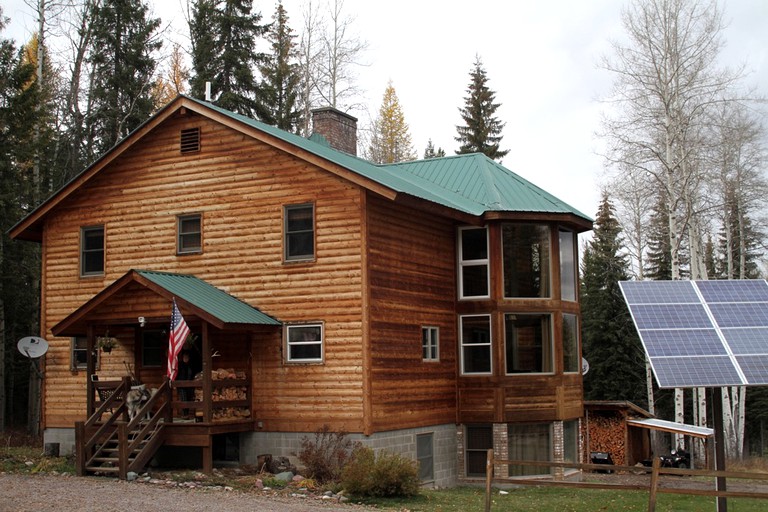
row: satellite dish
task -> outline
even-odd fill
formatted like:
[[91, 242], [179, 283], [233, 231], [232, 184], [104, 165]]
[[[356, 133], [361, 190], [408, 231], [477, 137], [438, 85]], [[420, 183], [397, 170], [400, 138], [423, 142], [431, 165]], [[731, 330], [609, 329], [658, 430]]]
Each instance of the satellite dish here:
[[17, 347], [20, 352], [27, 357], [32, 359], [40, 357], [46, 353], [49, 346], [47, 341], [42, 338], [34, 336], [28, 336], [19, 340]]
[[582, 357], [582, 375], [586, 375], [589, 370], [589, 364], [586, 358]]

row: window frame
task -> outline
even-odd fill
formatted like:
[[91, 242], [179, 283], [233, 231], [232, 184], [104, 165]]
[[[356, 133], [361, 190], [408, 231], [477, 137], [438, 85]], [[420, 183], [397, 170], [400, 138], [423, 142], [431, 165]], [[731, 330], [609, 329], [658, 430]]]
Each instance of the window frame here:
[[[86, 226], [80, 227], [80, 260], [79, 264], [80, 270], [80, 277], [102, 277], [105, 275], [106, 261], [106, 232], [104, 224], [96, 225]], [[86, 265], [89, 261], [87, 254], [95, 254], [101, 251], [101, 269], [98, 271], [90, 271], [86, 270]], [[86, 240], [89, 233], [94, 233], [98, 231], [101, 233], [102, 244], [100, 249], [93, 249], [86, 248]]]
[[[70, 370], [73, 371], [87, 370], [87, 353], [88, 351], [87, 346], [88, 342], [87, 337], [83, 336], [70, 337]], [[99, 358], [100, 350], [94, 350], [94, 355], [95, 359], [94, 364], [94, 369], [98, 370], [99, 368], [100, 356]], [[78, 362], [78, 359], [75, 354], [80, 352], [84, 353], [85, 359], [82, 363]], [[85, 345], [82, 347], [78, 347], [78, 341], [81, 341]]]
[[[522, 423], [507, 423], [507, 440], [509, 456], [511, 460], [523, 460], [546, 461], [553, 460], [554, 450], [554, 424], [550, 422], [526, 422]], [[543, 476], [551, 474], [553, 469], [542, 473], [543, 466], [523, 466], [509, 464], [508, 471], [510, 478]], [[531, 436], [535, 439], [541, 438], [546, 440], [546, 453], [539, 453], [537, 444], [531, 441]], [[538, 451], [532, 455], [525, 453], [521, 455], [519, 452], [521, 448], [526, 452], [532, 449]]]
[[[488, 226], [476, 227], [478, 226], [460, 226], [459, 230], [457, 254], [458, 262], [459, 300], [465, 300], [469, 299], [474, 300], [490, 298], [491, 291], [490, 260], [490, 238]], [[464, 233], [473, 230], [483, 230], [485, 233], [485, 247], [486, 257], [478, 259], [464, 259], [463, 249]], [[467, 295], [465, 292], [464, 273], [464, 269], [470, 267], [484, 267], [486, 276], [486, 293], [483, 295]]]
[[[177, 255], [202, 254], [203, 250], [203, 217], [202, 213], [193, 213], [187, 214], [177, 215], [176, 220], [176, 249]], [[199, 238], [199, 246], [189, 249], [184, 249], [183, 247], [182, 238], [190, 236], [195, 236], [196, 234]], [[185, 221], [197, 220], [199, 224], [199, 231], [182, 232], [184, 231], [182, 229]]]
[[[284, 362], [291, 364], [320, 364], [324, 363], [325, 351], [325, 343], [324, 322], [308, 322], [306, 323], [297, 323], [285, 324], [284, 329]], [[301, 328], [309, 328], [307, 327], [319, 328], [320, 340], [291, 341], [291, 330]], [[291, 348], [295, 346], [304, 346], [314, 345], [319, 345], [320, 351], [320, 356], [316, 358], [293, 358], [291, 355]]]
[[433, 326], [421, 326], [422, 338], [422, 361], [427, 362], [438, 362], [440, 357], [439, 342], [439, 327]]
[[[494, 448], [493, 443], [493, 424], [467, 424], [464, 429], [464, 460], [465, 464], [464, 471], [466, 478], [485, 476], [485, 466], [484, 462], [487, 457], [487, 451]], [[481, 436], [475, 435], [481, 431], [487, 435]], [[478, 471], [470, 471], [475, 465]], [[482, 443], [482, 441], [490, 441], [490, 443]], [[475, 458], [479, 460], [471, 460]]]
[[[561, 337], [562, 341], [563, 357], [563, 372], [569, 374], [574, 374], [581, 373], [580, 341], [579, 316], [572, 313], [563, 313], [562, 326], [562, 333]], [[566, 346], [566, 317], [573, 318], [574, 327], [573, 346], [573, 357], [575, 364], [575, 369], [568, 369], [567, 364], [567, 358], [568, 350]]]
[[[493, 335], [492, 314], [471, 314], [459, 316], [460, 372], [460, 376], [484, 376], [493, 375]], [[488, 328], [488, 338], [487, 342], [477, 343], [465, 343], [464, 336], [464, 319], [469, 318], [478, 318], [481, 317], [487, 318]], [[472, 347], [487, 347], [488, 353], [489, 367], [488, 371], [478, 372], [469, 372], [465, 370], [465, 349], [467, 346]]]
[[[528, 312], [522, 313], [510, 312], [506, 312], [503, 317], [504, 333], [504, 371], [506, 376], [531, 375], [552, 375], [556, 372], [554, 357], [555, 355], [553, 326], [554, 328], [553, 314], [549, 312], [544, 313]], [[540, 371], [510, 371], [509, 364], [509, 359], [510, 341], [517, 344], [515, 340], [509, 340], [510, 333], [507, 328], [507, 319], [509, 316], [522, 317], [535, 317], [546, 318], [548, 321], [548, 355], [544, 348], [543, 339], [541, 346], [542, 368], [544, 367], [545, 355], [547, 355], [549, 360], [549, 369]]]
[[[558, 228], [558, 235], [560, 279], [560, 296], [563, 301], [578, 302], [578, 280], [577, 253], [576, 242], [578, 238], [577, 234], [573, 231], [562, 228]], [[564, 285], [567, 276], [570, 285], [569, 290], [573, 292], [566, 297], [566, 289]], [[569, 248], [569, 253], [564, 255], [564, 247], [566, 244]], [[570, 239], [570, 243], [563, 238], [566, 233]], [[571, 261], [565, 262], [566, 258]], [[571, 256], [567, 258], [563, 256]]]
[[[286, 205], [283, 206], [283, 259], [285, 263], [304, 262], [310, 262], [316, 260], [316, 208], [314, 203], [301, 203]], [[301, 234], [311, 233], [312, 237], [312, 244], [311, 254], [305, 254], [291, 255], [290, 252], [291, 245], [290, 240], [292, 236], [301, 235]], [[289, 218], [290, 213], [296, 211], [303, 210], [308, 208], [311, 213], [311, 229], [298, 230], [292, 231], [289, 228], [290, 223]]]
[[[545, 223], [525, 222], [516, 223], [512, 222], [507, 222], [500, 225], [500, 233], [502, 268], [502, 293], [504, 299], [545, 300], [551, 300], [553, 297], [553, 287], [554, 283], [553, 268], [553, 242], [552, 238], [553, 228], [550, 224]], [[543, 228], [547, 235], [538, 240], [545, 240], [547, 252], [546, 257], [546, 262], [539, 261], [540, 265], [546, 264], [546, 286], [541, 286], [545, 283], [539, 283], [539, 291], [537, 295], [524, 295], [520, 294], [516, 295], [508, 295], [507, 282], [522, 273], [516, 269], [509, 268], [509, 263], [514, 260], [515, 252], [507, 256], [507, 231], [511, 229], [518, 229], [526, 226], [538, 229]], [[520, 240], [520, 236], [509, 236], [513, 240]], [[513, 247], [517, 246], [517, 242], [513, 242]], [[541, 252], [538, 257], [541, 261]], [[540, 267], [539, 272], [544, 269]], [[529, 281], [526, 286], [531, 284]], [[539, 233], [540, 236], [545, 233]], [[530, 253], [530, 245], [528, 250]]]
[[[415, 435], [416, 447], [416, 460], [418, 464], [418, 475], [421, 483], [427, 483], [434, 482], [435, 478], [434, 473], [434, 432], [424, 432]], [[420, 453], [419, 447], [425, 448], [428, 447], [428, 454]]]

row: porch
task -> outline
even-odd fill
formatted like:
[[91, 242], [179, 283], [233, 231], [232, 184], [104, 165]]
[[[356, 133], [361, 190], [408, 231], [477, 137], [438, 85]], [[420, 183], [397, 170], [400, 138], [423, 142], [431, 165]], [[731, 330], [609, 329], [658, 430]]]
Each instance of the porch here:
[[[200, 447], [202, 454], [202, 470], [212, 472], [214, 435], [254, 431], [252, 359], [254, 341], [266, 337], [278, 338], [282, 324], [243, 302], [193, 276], [131, 270], [53, 328], [54, 335], [84, 337], [86, 419], [75, 424], [75, 448], [78, 474], [113, 473], [124, 479], [128, 472], [141, 470], [161, 446]], [[172, 382], [166, 376], [169, 320], [174, 298], [191, 331], [182, 350], [192, 357], [184, 359], [189, 371]], [[128, 414], [131, 404], [137, 405], [138, 411], [135, 416]], [[133, 318], [127, 317], [126, 308], [131, 309]], [[143, 399], [135, 400], [143, 391]]]

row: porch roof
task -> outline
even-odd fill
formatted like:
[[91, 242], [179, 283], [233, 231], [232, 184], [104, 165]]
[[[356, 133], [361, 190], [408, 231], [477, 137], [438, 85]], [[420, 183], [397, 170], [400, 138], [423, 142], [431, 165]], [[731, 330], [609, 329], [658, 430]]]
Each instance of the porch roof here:
[[260, 311], [254, 307], [203, 280], [191, 275], [144, 270], [130, 270], [52, 328], [53, 335], [77, 335], [82, 333], [83, 326], [92, 311], [129, 285], [136, 283], [169, 300], [175, 298], [183, 313], [191, 313], [218, 328], [235, 327], [276, 326], [283, 325], [280, 321]]

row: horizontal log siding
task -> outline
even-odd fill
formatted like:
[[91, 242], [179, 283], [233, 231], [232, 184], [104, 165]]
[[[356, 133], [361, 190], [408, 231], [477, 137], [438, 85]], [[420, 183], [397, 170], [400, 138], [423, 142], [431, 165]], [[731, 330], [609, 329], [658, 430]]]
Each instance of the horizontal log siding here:
[[[371, 194], [368, 199], [369, 250], [371, 378], [372, 424], [374, 432], [454, 422], [456, 417], [456, 318], [454, 313], [455, 291], [455, 227], [450, 221], [390, 203]], [[421, 326], [439, 327], [439, 362], [422, 361]]]
[[[57, 207], [47, 222], [44, 242], [45, 332], [52, 345], [47, 370], [45, 421], [47, 427], [69, 427], [85, 413], [85, 400], [59, 401], [60, 392], [75, 398], [84, 395], [84, 371], [74, 375], [69, 369], [69, 339], [53, 339], [50, 328], [131, 268], [194, 274], [283, 321], [324, 321], [325, 330], [325, 362], [321, 365], [285, 365], [280, 335], [253, 337], [253, 370], [258, 379], [254, 395], [254, 418], [264, 418], [272, 429], [301, 426], [312, 431], [326, 423], [344, 423], [349, 431], [361, 431], [358, 419], [362, 413], [361, 354], [361, 190], [332, 175], [225, 126], [191, 115], [169, 119], [109, 165], [95, 179]], [[314, 202], [316, 210], [316, 262], [284, 264], [282, 237], [283, 205]], [[106, 272], [104, 277], [79, 278], [79, 233], [82, 226], [105, 224], [106, 246]], [[176, 215], [203, 213], [203, 254], [176, 256]], [[179, 154], [180, 129], [201, 127], [201, 152], [187, 155]], [[139, 316], [141, 304], [124, 304], [117, 315]], [[228, 348], [223, 344], [214, 348], [223, 353]], [[154, 307], [149, 307], [147, 316], [155, 316]]]

